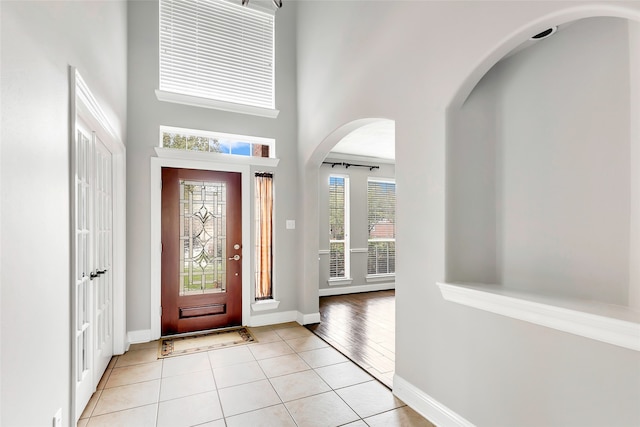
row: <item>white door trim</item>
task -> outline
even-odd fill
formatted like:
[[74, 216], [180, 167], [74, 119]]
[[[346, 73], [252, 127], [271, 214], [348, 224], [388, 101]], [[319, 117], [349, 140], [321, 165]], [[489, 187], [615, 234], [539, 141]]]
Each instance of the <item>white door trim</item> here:
[[[69, 66], [70, 110], [69, 120], [70, 146], [73, 147], [75, 143], [77, 122], [78, 117], [88, 124], [100, 138], [112, 156], [113, 222], [113, 264], [112, 268], [113, 288], [113, 354], [122, 354], [126, 349], [126, 164], [126, 149], [118, 133], [111, 124], [97, 101], [75, 67]], [[70, 325], [72, 374], [70, 380], [71, 387], [70, 414], [76, 414], [75, 374], [76, 370], [76, 317], [75, 270], [75, 238], [72, 237], [70, 273], [71, 271], [70, 294], [71, 320]], [[75, 191], [74, 158], [72, 157], [69, 165], [70, 185], [71, 230], [75, 233], [73, 226], [75, 219]]]
[[247, 325], [250, 319], [250, 276], [251, 268], [250, 223], [251, 202], [250, 195], [250, 166], [237, 164], [225, 164], [179, 158], [151, 157], [150, 170], [151, 201], [150, 214], [150, 245], [151, 267], [150, 311], [151, 341], [161, 338], [161, 196], [162, 188], [161, 171], [162, 167], [181, 168], [241, 173], [242, 227], [242, 259], [246, 260], [242, 266], [242, 324]]

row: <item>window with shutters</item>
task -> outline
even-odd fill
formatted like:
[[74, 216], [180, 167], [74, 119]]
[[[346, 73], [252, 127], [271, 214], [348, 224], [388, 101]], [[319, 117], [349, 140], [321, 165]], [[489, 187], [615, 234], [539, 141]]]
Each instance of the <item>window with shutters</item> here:
[[345, 279], [350, 277], [349, 236], [349, 181], [348, 176], [330, 175], [329, 180], [329, 224], [330, 242], [329, 279]]
[[[232, 2], [224, 0], [160, 0], [160, 90], [157, 96], [162, 99], [161, 94], [178, 94], [193, 98], [214, 100], [223, 103], [270, 109], [274, 109], [274, 13], [241, 6], [239, 2]], [[191, 103], [184, 98], [173, 102]]]
[[395, 182], [390, 180], [381, 180], [369, 178], [367, 186], [368, 214], [368, 253], [367, 272], [368, 276], [377, 275], [387, 275], [395, 273], [395, 225], [396, 189]]

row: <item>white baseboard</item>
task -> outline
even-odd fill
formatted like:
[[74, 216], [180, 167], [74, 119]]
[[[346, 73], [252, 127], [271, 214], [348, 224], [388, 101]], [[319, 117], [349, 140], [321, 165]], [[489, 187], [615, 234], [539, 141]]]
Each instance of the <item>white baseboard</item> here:
[[393, 384], [393, 391], [394, 395], [403, 401], [409, 406], [431, 422], [440, 427], [475, 427], [472, 423], [467, 420], [422, 391], [413, 385], [397, 375], [394, 375]]
[[302, 325], [316, 323], [320, 322], [320, 313], [304, 314], [297, 311], [285, 311], [287, 312], [282, 312], [257, 315], [252, 315], [247, 326], [252, 327], [264, 326], [295, 321]]
[[305, 314], [299, 312], [298, 311], [296, 320], [299, 324], [304, 325], [318, 323], [320, 323], [320, 314], [318, 311], [317, 313]]
[[130, 344], [142, 343], [151, 342], [151, 330], [137, 330], [135, 331], [127, 331], [127, 342], [128, 340], [127, 351]]
[[247, 326], [254, 327], [270, 325], [289, 322], [296, 321], [298, 316], [298, 311], [284, 311], [286, 312], [268, 313], [270, 314], [253, 315], [251, 316]]
[[319, 296], [324, 296], [339, 295], [356, 293], [377, 291], [395, 289], [395, 282], [390, 283], [370, 284], [362, 285], [341, 287], [331, 288], [319, 289]]

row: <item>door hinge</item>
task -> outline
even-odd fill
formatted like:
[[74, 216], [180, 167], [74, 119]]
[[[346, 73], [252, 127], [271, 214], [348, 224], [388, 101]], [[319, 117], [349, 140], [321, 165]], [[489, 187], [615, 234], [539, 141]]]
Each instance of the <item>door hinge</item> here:
[[159, 313], [161, 317], [162, 315], [162, 311], [163, 313], [162, 306], [159, 307]]
[[161, 243], [160, 246], [160, 252], [163, 253], [163, 243]]

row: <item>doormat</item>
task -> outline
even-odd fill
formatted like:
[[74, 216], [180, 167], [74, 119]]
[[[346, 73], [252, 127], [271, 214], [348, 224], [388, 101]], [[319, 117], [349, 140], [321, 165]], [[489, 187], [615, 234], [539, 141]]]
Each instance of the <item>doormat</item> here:
[[161, 338], [158, 353], [158, 358], [165, 358], [229, 347], [245, 344], [257, 341], [246, 327], [239, 327], [241, 328], [228, 329], [220, 331], [212, 331], [186, 336]]

